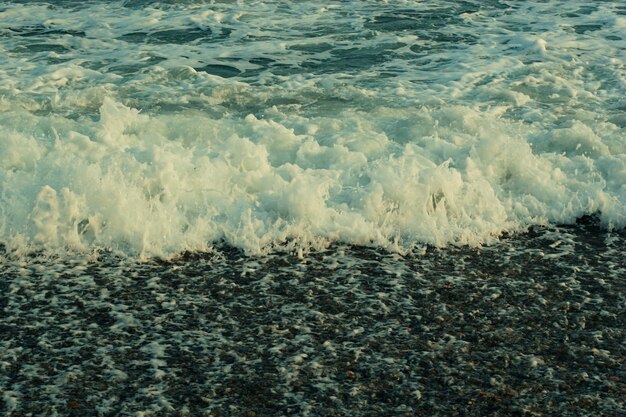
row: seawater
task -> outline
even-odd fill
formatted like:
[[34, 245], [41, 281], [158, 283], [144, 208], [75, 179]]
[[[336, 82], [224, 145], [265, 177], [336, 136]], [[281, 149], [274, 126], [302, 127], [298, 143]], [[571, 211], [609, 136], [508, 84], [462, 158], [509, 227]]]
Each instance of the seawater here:
[[579, 217], [592, 214], [606, 231], [626, 227], [626, 6], [620, 2], [416, 1], [124, 1], [0, 1], [0, 242], [8, 252], [18, 256], [36, 251], [79, 254], [105, 250], [131, 257], [170, 257], [186, 252], [206, 251], [223, 242], [256, 256], [278, 250], [320, 249], [332, 244], [365, 245], [403, 253], [425, 245], [480, 245], [493, 243], [500, 235], [526, 231], [529, 227], [573, 224]]
[[406, 0], [316, 1], [90, 0], [0, 1], [0, 414], [10, 416], [401, 416], [622, 415], [624, 408], [624, 315], [626, 279], [626, 6], [623, 1]]

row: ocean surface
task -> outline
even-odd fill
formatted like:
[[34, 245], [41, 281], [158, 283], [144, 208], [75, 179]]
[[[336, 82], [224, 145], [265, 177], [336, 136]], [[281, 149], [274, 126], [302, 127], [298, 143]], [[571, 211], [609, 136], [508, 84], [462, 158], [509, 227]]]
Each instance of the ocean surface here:
[[626, 386], [626, 231], [626, 4], [620, 1], [409, 0], [315, 1], [100, 0], [26, 1], [0, 1], [0, 410], [11, 416], [203, 415], [208, 416], [623, 415]]

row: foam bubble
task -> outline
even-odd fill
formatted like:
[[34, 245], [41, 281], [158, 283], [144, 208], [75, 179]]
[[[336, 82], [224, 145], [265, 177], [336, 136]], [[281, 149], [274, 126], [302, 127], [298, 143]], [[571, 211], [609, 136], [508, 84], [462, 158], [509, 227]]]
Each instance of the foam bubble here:
[[[145, 256], [174, 254], [184, 250], [205, 250], [221, 238], [250, 252], [262, 252], [292, 240], [321, 246], [333, 241], [407, 248], [423, 242], [439, 245], [459, 243], [476, 245], [488, 241], [505, 230], [519, 230], [538, 222], [573, 222], [580, 215], [600, 211], [605, 225], [624, 226], [624, 156], [611, 156], [604, 147], [589, 155], [576, 151], [570, 157], [552, 152], [534, 153], [520, 125], [465, 108], [379, 109], [372, 113], [346, 111], [336, 117], [293, 118], [274, 109], [274, 117], [212, 118], [195, 112], [170, 115], [146, 115], [108, 99], [102, 104], [98, 121], [78, 121], [25, 114], [8, 115], [3, 121], [28, 120], [26, 124], [3, 129], [2, 135], [14, 138], [6, 144], [27, 144], [2, 155], [2, 239], [11, 247], [27, 244], [33, 248], [85, 250], [107, 248]], [[406, 131], [417, 119], [419, 130]], [[562, 150], [572, 150], [568, 141]], [[599, 135], [592, 138], [602, 144]]]

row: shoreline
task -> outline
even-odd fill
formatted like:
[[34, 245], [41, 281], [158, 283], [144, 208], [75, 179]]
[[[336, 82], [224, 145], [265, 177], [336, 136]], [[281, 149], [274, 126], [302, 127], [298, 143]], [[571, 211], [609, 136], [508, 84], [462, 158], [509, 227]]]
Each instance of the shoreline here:
[[176, 415], [236, 416], [347, 415], [395, 416], [414, 415], [621, 415], [626, 381], [623, 375], [625, 352], [623, 319], [626, 234], [605, 231], [583, 224], [556, 231], [547, 230], [511, 237], [492, 247], [429, 249], [424, 256], [404, 257], [369, 248], [341, 247], [300, 258], [294, 255], [247, 257], [235, 250], [216, 256], [198, 256], [176, 261], [135, 264], [109, 258], [90, 264], [2, 266], [0, 306], [4, 315], [1, 327], [0, 409], [10, 416], [41, 415], [87, 416]]

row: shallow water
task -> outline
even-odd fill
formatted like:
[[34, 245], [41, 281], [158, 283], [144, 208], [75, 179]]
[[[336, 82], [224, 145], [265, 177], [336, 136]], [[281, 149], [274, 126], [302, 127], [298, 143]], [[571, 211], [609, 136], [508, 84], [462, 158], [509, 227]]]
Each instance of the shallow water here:
[[201, 415], [228, 416], [279, 415], [618, 415], [623, 410], [626, 255], [626, 7], [619, 2], [413, 1], [178, 1], [91, 1], [0, 1], [0, 347], [0, 409], [9, 415]]
[[257, 416], [350, 415], [359, 416], [510, 415], [620, 415], [624, 407], [625, 310], [626, 266], [623, 255], [626, 244], [625, 233], [608, 233], [591, 224], [536, 230], [485, 248], [432, 248], [403, 256], [365, 247], [336, 246], [303, 257], [279, 255], [251, 257], [234, 248], [224, 247], [211, 254], [189, 254], [170, 262], [137, 263], [106, 253], [90, 260], [37, 258], [0, 264], [3, 318], [0, 328], [0, 383], [4, 391], [2, 401], [9, 415], [116, 416], [159, 415]]

